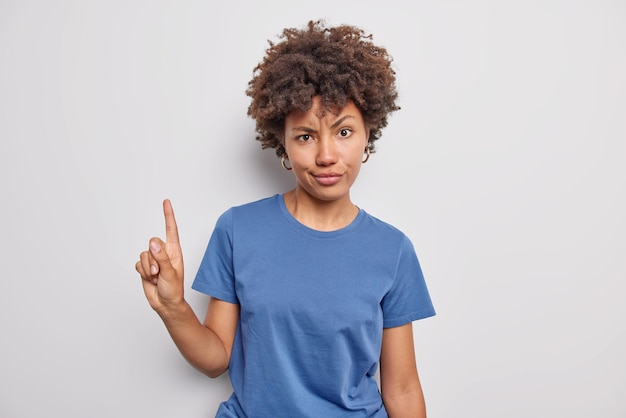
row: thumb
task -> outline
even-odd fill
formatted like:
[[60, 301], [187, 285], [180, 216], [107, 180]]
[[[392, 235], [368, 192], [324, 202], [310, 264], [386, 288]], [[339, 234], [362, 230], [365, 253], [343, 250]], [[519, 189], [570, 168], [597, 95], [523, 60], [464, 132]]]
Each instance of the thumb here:
[[166, 280], [175, 278], [176, 274], [175, 270], [172, 265], [169, 257], [165, 249], [165, 243], [161, 239], [157, 238], [150, 239], [149, 247], [150, 253], [158, 265], [159, 277], [165, 278]]

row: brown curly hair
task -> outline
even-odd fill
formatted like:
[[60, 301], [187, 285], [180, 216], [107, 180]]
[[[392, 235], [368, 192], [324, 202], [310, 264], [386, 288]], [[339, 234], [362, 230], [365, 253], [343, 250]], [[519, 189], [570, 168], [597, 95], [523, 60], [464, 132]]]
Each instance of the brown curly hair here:
[[262, 148], [274, 148], [280, 158], [285, 152], [281, 139], [283, 135], [285, 117], [293, 110], [308, 111], [312, 106], [313, 96], [320, 96], [323, 110], [342, 109], [350, 99], [361, 112], [366, 125], [370, 130], [368, 147], [374, 152], [374, 141], [380, 138], [381, 131], [387, 124], [388, 114], [401, 108], [396, 103], [397, 96], [395, 72], [391, 68], [392, 58], [385, 48], [372, 44], [372, 35], [366, 35], [362, 29], [348, 25], [328, 27], [321, 21], [310, 21], [305, 29], [285, 28], [279, 38], [280, 42], [274, 43], [270, 40], [264, 59], [255, 67], [252, 80], [248, 84], [246, 95], [252, 98], [247, 112], [256, 122], [257, 139], [261, 142]]

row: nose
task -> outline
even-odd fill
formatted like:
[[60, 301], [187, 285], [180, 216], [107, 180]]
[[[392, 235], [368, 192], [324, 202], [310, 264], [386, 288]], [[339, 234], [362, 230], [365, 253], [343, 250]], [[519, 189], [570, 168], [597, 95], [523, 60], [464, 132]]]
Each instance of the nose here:
[[316, 159], [316, 164], [319, 166], [328, 166], [337, 163], [337, 150], [335, 142], [330, 138], [322, 138], [318, 143]]

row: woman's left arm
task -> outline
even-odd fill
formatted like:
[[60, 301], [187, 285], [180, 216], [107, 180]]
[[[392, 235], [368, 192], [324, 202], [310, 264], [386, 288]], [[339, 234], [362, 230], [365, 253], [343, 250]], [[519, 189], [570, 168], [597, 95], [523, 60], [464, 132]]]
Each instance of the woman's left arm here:
[[426, 418], [425, 402], [417, 370], [414, 349], [412, 324], [409, 323], [398, 327], [388, 328], [383, 329], [383, 335], [380, 364], [380, 372], [381, 392], [384, 404], [390, 418]]

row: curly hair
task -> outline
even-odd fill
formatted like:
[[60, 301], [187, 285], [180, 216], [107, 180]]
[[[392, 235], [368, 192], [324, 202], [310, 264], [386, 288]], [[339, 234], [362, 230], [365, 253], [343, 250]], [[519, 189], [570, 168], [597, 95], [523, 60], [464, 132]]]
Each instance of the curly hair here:
[[314, 96], [320, 96], [324, 111], [343, 108], [350, 99], [361, 112], [366, 125], [370, 130], [368, 147], [374, 152], [374, 141], [380, 138], [382, 129], [387, 125], [387, 118], [390, 113], [399, 109], [396, 103], [397, 96], [395, 71], [391, 68], [392, 58], [385, 48], [372, 44], [372, 35], [366, 35], [362, 29], [348, 25], [325, 27], [324, 21], [309, 21], [306, 29], [285, 28], [279, 38], [280, 42], [274, 43], [270, 40], [264, 59], [254, 68], [252, 80], [248, 84], [246, 95], [252, 98], [247, 112], [256, 122], [257, 139], [263, 148], [274, 148], [280, 158], [285, 152], [281, 139], [284, 133], [284, 122], [287, 115], [294, 110], [307, 111], [311, 108]]

